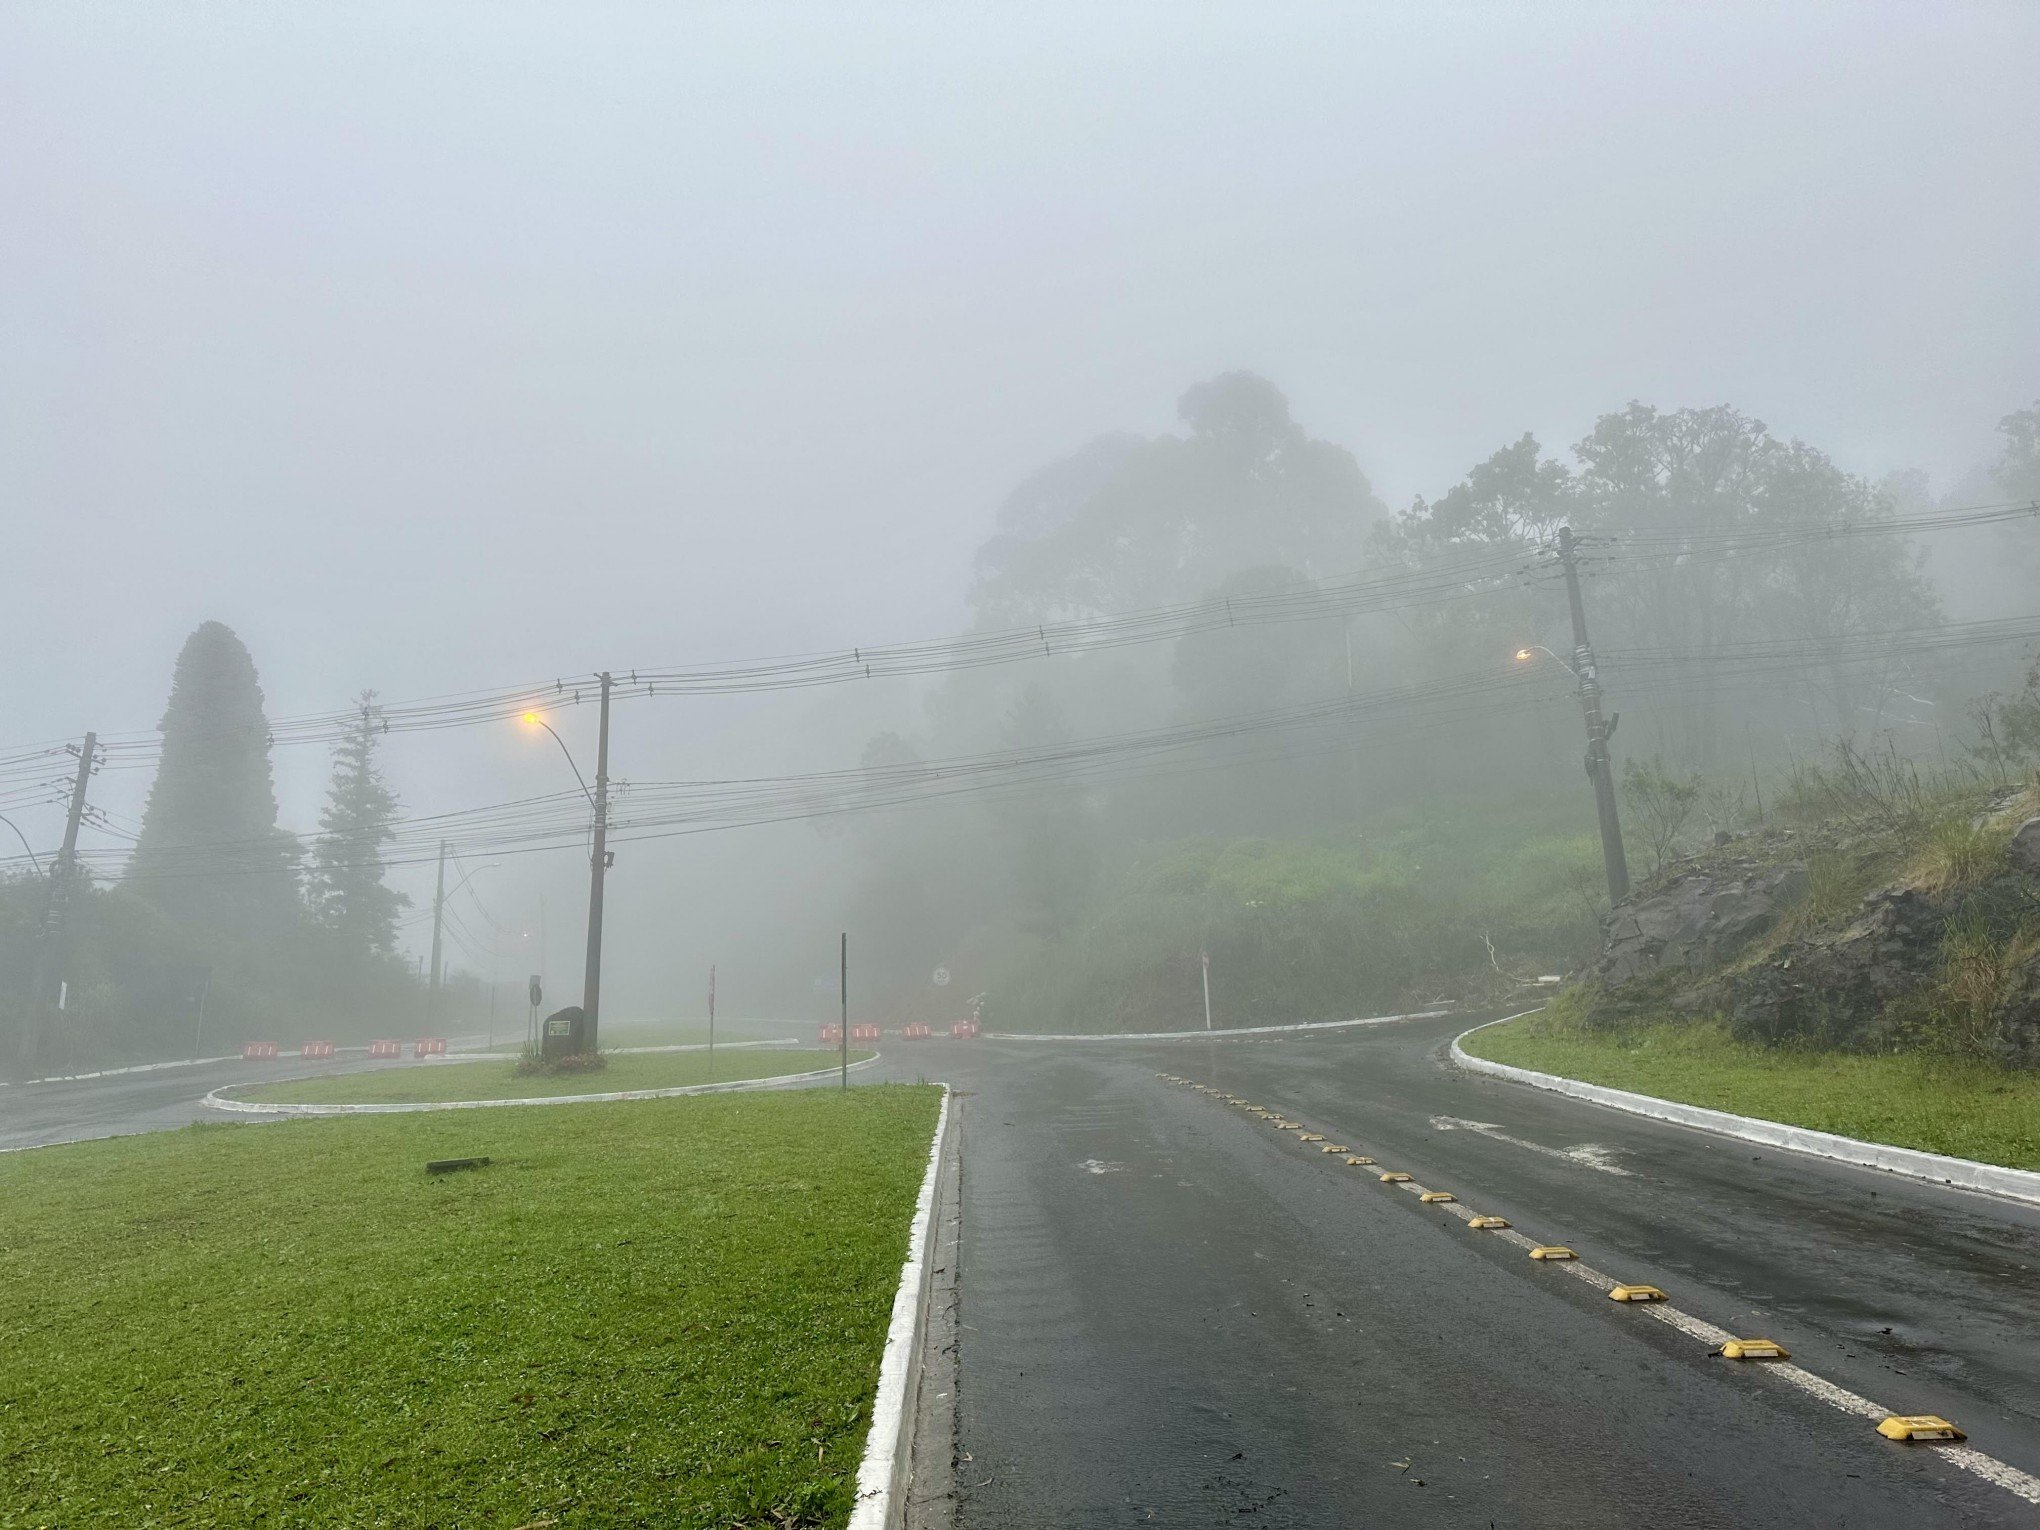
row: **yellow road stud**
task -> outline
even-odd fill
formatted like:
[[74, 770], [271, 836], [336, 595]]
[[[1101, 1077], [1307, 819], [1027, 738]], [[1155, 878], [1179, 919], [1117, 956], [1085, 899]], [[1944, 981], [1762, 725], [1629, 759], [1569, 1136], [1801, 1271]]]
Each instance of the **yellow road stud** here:
[[1325, 1140], [1323, 1134], [1311, 1133], [1304, 1133], [1299, 1138], [1300, 1141], [1309, 1142], [1321, 1142]]
[[1420, 1194], [1420, 1201], [1427, 1203], [1440, 1203], [1453, 1202], [1456, 1198], [1452, 1193], [1439, 1191], [1430, 1191]]
[[1348, 1150], [1345, 1146], [1327, 1143], [1321, 1147], [1321, 1152], [1331, 1154], [1342, 1154], [1347, 1152]]
[[1560, 1245], [1538, 1245], [1529, 1250], [1529, 1257], [1534, 1260], [1562, 1261], [1576, 1259], [1577, 1255], [1571, 1248]]
[[1405, 1172], [1389, 1170], [1382, 1172], [1379, 1176], [1379, 1180], [1384, 1183], [1393, 1182], [1408, 1182], [1412, 1176]]
[[1276, 1124], [1279, 1130], [1302, 1132], [1302, 1124], [1294, 1121], [1278, 1120]]
[[1790, 1360], [1789, 1352], [1776, 1342], [1765, 1338], [1732, 1339], [1725, 1342], [1716, 1353], [1726, 1358], [1745, 1360]]
[[1611, 1300], [1626, 1302], [1645, 1302], [1666, 1300], [1666, 1294], [1659, 1288], [1646, 1284], [1619, 1284], [1608, 1293]]
[[1375, 1162], [1369, 1157], [1361, 1155], [1350, 1155], [1344, 1160], [1347, 1166], [1370, 1166]]
[[1470, 1218], [1467, 1224], [1469, 1228], [1476, 1230], [1503, 1229], [1507, 1228], [1511, 1225], [1506, 1219], [1493, 1216], [1476, 1215]]
[[1878, 1425], [1878, 1432], [1887, 1438], [1902, 1441], [1963, 1441], [1967, 1436], [1947, 1420], [1933, 1415], [1911, 1416], [1892, 1415], [1886, 1418]]

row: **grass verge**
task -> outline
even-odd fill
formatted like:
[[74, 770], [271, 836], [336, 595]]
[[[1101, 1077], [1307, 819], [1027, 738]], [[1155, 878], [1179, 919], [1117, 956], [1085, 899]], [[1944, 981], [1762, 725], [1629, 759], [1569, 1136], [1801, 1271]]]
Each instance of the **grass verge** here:
[[1557, 1019], [1542, 1013], [1478, 1031], [1462, 1044], [1474, 1056], [1596, 1084], [1863, 1139], [2023, 1169], [2040, 1169], [2040, 1075], [2006, 1070], [1981, 1062], [1921, 1055], [1859, 1055], [1771, 1048], [1736, 1041], [1713, 1022], [1654, 1023], [1601, 1032], [1568, 1025], [1562, 1010]]
[[[187, 1129], [0, 1156], [0, 1487], [0, 1525], [173, 1525], [840, 1526], [848, 1514], [891, 1304], [940, 1096], [933, 1087], [877, 1086], [827, 1091]], [[428, 1178], [425, 1160], [479, 1154], [493, 1160], [480, 1170]]]
[[[668, 1088], [796, 1074], [837, 1065], [839, 1052], [768, 1049], [718, 1052], [712, 1063], [705, 1053], [612, 1056], [600, 1072], [552, 1076], [517, 1074], [514, 1059], [423, 1066], [406, 1066], [278, 1082], [234, 1091], [234, 1097], [257, 1102], [323, 1104], [380, 1103], [426, 1103], [494, 1099], [534, 1098]], [[852, 1063], [871, 1055], [870, 1051], [851, 1051]]]

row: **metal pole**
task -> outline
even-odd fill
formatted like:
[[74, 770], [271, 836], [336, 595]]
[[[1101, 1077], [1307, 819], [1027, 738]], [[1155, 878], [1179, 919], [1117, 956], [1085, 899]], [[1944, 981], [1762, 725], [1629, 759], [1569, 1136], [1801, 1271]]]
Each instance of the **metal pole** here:
[[1206, 1031], [1212, 1030], [1212, 1024], [1209, 982], [1209, 959], [1208, 952], [1200, 952], [1200, 960], [1203, 990], [1204, 1019]]
[[708, 996], [708, 1057], [710, 1081], [714, 1081], [713, 1057], [715, 1034], [716, 986], [716, 968], [712, 963], [710, 973]]
[[605, 671], [599, 676], [601, 685], [588, 925], [584, 985], [584, 1048], [589, 1054], [598, 1051], [604, 881], [607, 860], [606, 841], [609, 788], [608, 774], [611, 674]]
[[1612, 767], [1608, 749], [1608, 731], [1602, 716], [1596, 666], [1588, 636], [1577, 571], [1577, 543], [1568, 525], [1557, 532], [1558, 549], [1564, 572], [1574, 637], [1575, 665], [1588, 743], [1586, 767], [1593, 784], [1611, 906], [1624, 900], [1630, 892], [1630, 882], [1620, 827]]
[[436, 1012], [436, 1004], [442, 978], [442, 928], [445, 893], [445, 869], [448, 843], [442, 839], [439, 844], [434, 905], [426, 1022], [429, 1031]]
[[847, 1091], [847, 1036], [848, 1032], [847, 1013], [847, 932], [843, 932], [841, 939], [840, 971], [841, 989], [841, 1023], [839, 1028], [840, 1062], [840, 1078], [842, 1090]]
[[205, 971], [201, 992], [197, 1000], [197, 1012], [194, 1035], [193, 1061], [202, 1058], [202, 1029], [206, 1001], [208, 996], [212, 969], [209, 965]]

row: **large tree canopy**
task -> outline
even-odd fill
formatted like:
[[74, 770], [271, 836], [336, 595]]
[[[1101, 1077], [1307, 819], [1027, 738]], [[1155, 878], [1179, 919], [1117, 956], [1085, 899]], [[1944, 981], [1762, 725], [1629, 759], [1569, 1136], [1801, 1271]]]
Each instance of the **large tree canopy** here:
[[1003, 530], [982, 556], [973, 601], [980, 624], [993, 627], [1066, 620], [1195, 600], [1243, 569], [1284, 565], [1317, 577], [1348, 572], [1365, 563], [1370, 530], [1387, 515], [1349, 451], [1309, 437], [1290, 417], [1287, 401], [1273, 383], [1238, 371], [1198, 385], [1183, 394], [1177, 410], [1189, 433], [1131, 444], [1111, 437], [1029, 481], [1038, 490], [1090, 488], [1074, 511], [1026, 518], [1042, 531]]

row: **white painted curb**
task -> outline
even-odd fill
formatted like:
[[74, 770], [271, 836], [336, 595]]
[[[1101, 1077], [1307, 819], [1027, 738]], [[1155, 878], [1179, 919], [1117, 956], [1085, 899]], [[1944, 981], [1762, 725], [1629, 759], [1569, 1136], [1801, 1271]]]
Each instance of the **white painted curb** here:
[[1439, 1017], [1449, 1012], [1443, 1009], [1402, 1014], [1331, 1021], [1295, 1023], [1260, 1027], [1154, 1033], [1072, 1034], [1031, 1034], [986, 1032], [987, 1039], [1007, 1041], [1096, 1043], [1161, 1041], [1244, 1037], [1330, 1030]]
[[2040, 1172], [2015, 1169], [1929, 1152], [1864, 1141], [1810, 1129], [1672, 1101], [1491, 1061], [1468, 1054], [1460, 1044], [1474, 1032], [1521, 1016], [1512, 1016], [1470, 1028], [1451, 1041], [1451, 1062], [1468, 1071], [1503, 1078], [1631, 1113], [1742, 1140], [2040, 1206]]
[[[242, 1101], [214, 1089], [201, 1100], [202, 1107], [228, 1112], [270, 1116], [323, 1116], [402, 1113], [458, 1109], [619, 1102], [761, 1089], [834, 1077], [844, 1070], [837, 1066], [797, 1074], [690, 1086], [541, 1097], [435, 1102], [316, 1104]], [[883, 1054], [878, 1053], [849, 1065], [847, 1071], [857, 1071], [878, 1064]]]
[[936, 1127], [910, 1230], [908, 1251], [896, 1292], [883, 1353], [869, 1434], [857, 1477], [856, 1497], [846, 1530], [895, 1530], [904, 1523], [908, 1468], [911, 1463], [912, 1430], [918, 1410], [908, 1392], [919, 1372], [925, 1312], [932, 1274], [935, 1193], [949, 1134], [951, 1092], [945, 1083]]

